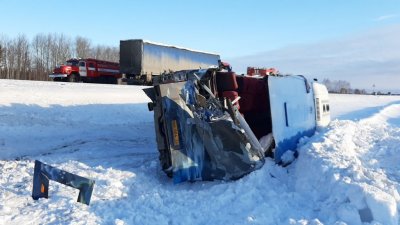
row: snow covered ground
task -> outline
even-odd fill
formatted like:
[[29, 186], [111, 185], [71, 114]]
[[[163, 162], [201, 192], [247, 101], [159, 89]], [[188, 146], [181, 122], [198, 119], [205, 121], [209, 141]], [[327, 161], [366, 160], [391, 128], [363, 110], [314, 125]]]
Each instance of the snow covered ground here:
[[[331, 108], [334, 119], [328, 128], [319, 131], [312, 137], [303, 139], [298, 147], [300, 158], [284, 169], [268, 159], [263, 168], [239, 180], [230, 182], [199, 182], [174, 185], [160, 169], [154, 136], [152, 112], [147, 111], [147, 97], [141, 92], [142, 87], [90, 84], [80, 84], [0, 80], [0, 224], [229, 224], [400, 224], [400, 97], [380, 96], [331, 95]], [[79, 175], [94, 179], [96, 183], [90, 207], [77, 202], [78, 191], [50, 181], [50, 198], [36, 201], [31, 199], [33, 167], [35, 159]]]

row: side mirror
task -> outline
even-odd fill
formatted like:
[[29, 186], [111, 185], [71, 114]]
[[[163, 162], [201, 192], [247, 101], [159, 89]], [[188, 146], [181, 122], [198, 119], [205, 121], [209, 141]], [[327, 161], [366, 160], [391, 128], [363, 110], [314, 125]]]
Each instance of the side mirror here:
[[148, 109], [149, 111], [153, 111], [154, 109], [155, 103], [151, 102], [150, 102], [146, 105], [148, 105]]

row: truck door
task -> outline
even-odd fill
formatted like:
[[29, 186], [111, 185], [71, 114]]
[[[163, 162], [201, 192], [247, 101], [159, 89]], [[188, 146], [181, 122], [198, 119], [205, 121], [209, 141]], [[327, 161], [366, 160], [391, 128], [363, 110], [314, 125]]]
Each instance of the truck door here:
[[88, 62], [87, 65], [87, 76], [90, 77], [94, 77], [96, 76], [96, 72], [95, 63], [93, 62]]
[[86, 63], [84, 61], [80, 61], [79, 64], [79, 73], [81, 77], [86, 77], [87, 75]]

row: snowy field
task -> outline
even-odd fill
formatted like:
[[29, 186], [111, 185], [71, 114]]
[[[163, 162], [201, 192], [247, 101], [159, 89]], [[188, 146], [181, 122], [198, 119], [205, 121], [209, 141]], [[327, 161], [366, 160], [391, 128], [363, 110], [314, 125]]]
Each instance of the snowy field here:
[[[298, 147], [299, 157], [294, 163], [284, 168], [276, 165], [271, 159], [267, 160], [263, 168], [239, 180], [230, 182], [199, 182], [174, 185], [160, 169], [155, 141], [152, 112], [147, 111], [147, 98], [142, 91], [142, 87], [90, 84], [81, 84], [0, 80], [0, 224], [249, 224], [400, 224], [400, 97], [382, 96], [331, 95], [331, 109], [334, 119], [328, 128], [318, 131], [313, 137], [302, 139]], [[76, 202], [78, 191], [50, 181], [50, 198], [35, 201], [31, 198], [33, 169], [35, 159], [96, 181], [90, 207]]]

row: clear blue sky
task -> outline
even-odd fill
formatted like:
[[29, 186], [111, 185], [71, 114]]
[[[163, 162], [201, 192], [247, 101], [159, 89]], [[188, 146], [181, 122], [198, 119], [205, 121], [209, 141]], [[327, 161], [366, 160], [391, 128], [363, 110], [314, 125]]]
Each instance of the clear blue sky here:
[[329, 1], [325, 0], [311, 0], [294, 1], [285, 0], [275, 1], [257, 0], [237, 1], [233, 0], [219, 1], [215, 0], [189, 1], [175, 1], [171, 0], [145, 1], [122, 0], [106, 1], [100, 0], [84, 1], [72, 0], [68, 1], [48, 0], [0, 0], [0, 33], [12, 37], [21, 34], [25, 34], [30, 38], [38, 33], [63, 33], [73, 37], [80, 35], [91, 39], [94, 44], [101, 44], [118, 46], [121, 39], [129, 39], [138, 38], [195, 49], [219, 53], [224, 58], [236, 57], [298, 44], [307, 44], [341, 37], [362, 32], [369, 29], [400, 23], [400, 1], [388, 0]]

